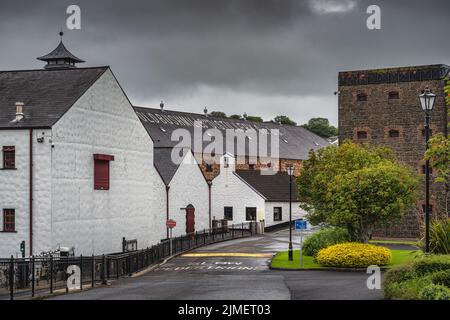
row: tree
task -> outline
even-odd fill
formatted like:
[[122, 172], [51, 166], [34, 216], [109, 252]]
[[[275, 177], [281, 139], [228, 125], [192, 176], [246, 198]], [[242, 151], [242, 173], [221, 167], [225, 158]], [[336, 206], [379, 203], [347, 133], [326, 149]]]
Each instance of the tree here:
[[278, 124], [289, 125], [295, 126], [298, 124], [292, 120], [287, 116], [285, 116], [281, 115], [274, 118], [274, 122]]
[[324, 118], [314, 118], [310, 120], [308, 124], [304, 125], [303, 127], [313, 132], [322, 137], [327, 138], [333, 137], [338, 135], [339, 133], [338, 129], [335, 127], [330, 125], [330, 123], [328, 119]]
[[418, 183], [418, 178], [411, 168], [396, 163], [394, 153], [391, 149], [384, 147], [372, 147], [364, 145], [360, 146], [346, 140], [341, 146], [334, 146], [316, 151], [311, 151], [309, 158], [304, 164], [302, 172], [297, 181], [302, 208], [308, 212], [308, 219], [314, 224], [323, 223], [334, 226], [347, 228], [353, 241], [366, 242], [371, 239], [374, 229], [401, 217], [406, 209], [413, 206], [416, 198]]
[[257, 116], [247, 116], [246, 120], [250, 121], [263, 123], [264, 121], [261, 117]]
[[227, 118], [227, 116], [224, 112], [214, 111], [210, 113], [211, 116], [221, 118]]
[[241, 120], [242, 118], [242, 116], [240, 115], [232, 115], [228, 118], [236, 120]]
[[434, 168], [433, 173], [435, 182], [444, 184], [445, 196], [445, 212], [447, 216], [450, 214], [449, 209], [450, 176], [450, 138], [445, 136], [441, 134], [436, 134], [430, 141], [430, 147], [425, 154], [425, 160], [430, 160], [430, 166]]

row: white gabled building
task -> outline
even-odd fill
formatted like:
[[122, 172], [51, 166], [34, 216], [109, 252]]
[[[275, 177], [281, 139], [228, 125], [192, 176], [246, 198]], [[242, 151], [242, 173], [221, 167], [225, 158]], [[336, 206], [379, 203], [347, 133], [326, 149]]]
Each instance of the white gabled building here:
[[134, 111], [130, 103], [109, 67], [91, 68], [76, 68], [75, 64], [83, 61], [70, 54], [61, 42], [57, 49], [50, 54], [40, 59], [48, 63], [44, 70], [16, 71], [0, 71], [0, 258], [19, 254], [21, 242], [25, 241], [25, 256], [34, 255], [64, 247], [74, 247], [77, 255], [103, 254], [122, 251], [122, 238], [137, 240], [140, 248], [155, 244], [165, 237], [165, 189], [153, 164], [153, 143]]
[[[226, 154], [221, 158], [220, 165], [220, 174], [213, 180], [212, 187], [212, 211], [213, 219], [220, 220], [228, 220], [228, 224], [236, 224], [254, 221], [259, 222], [264, 221], [266, 227], [268, 227], [289, 222], [289, 177], [287, 173], [281, 172], [274, 175], [267, 175], [257, 170], [236, 170], [235, 159], [231, 154]], [[298, 200], [297, 189], [294, 178], [292, 186], [292, 207], [293, 219], [299, 219], [304, 217], [307, 213], [300, 209], [300, 204]]]
[[[154, 164], [164, 183], [166, 188], [166, 195], [165, 199], [166, 209], [166, 220], [175, 220], [178, 224], [173, 230], [173, 236], [176, 237], [202, 231], [210, 228], [211, 224], [210, 215], [209, 196], [210, 188], [199, 166], [190, 149], [180, 150], [169, 148], [154, 148]], [[181, 164], [177, 164], [172, 159], [172, 152], [177, 152], [185, 155]], [[167, 230], [167, 237], [169, 237], [169, 230]]]

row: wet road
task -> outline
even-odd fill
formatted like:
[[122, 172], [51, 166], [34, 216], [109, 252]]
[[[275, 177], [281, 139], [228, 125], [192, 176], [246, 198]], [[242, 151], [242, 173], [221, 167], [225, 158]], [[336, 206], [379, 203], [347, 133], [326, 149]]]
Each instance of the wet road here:
[[363, 299], [367, 300], [382, 299], [382, 291], [372, 291], [367, 289], [366, 282], [368, 274], [355, 272], [306, 271], [273, 271], [268, 268], [272, 256], [279, 251], [286, 250], [288, 243], [287, 231], [283, 231], [262, 236], [248, 239], [236, 240], [217, 244], [194, 251], [187, 255], [176, 258], [155, 270], [139, 277], [122, 279], [113, 283], [109, 286], [75, 294], [60, 296], [53, 299], [62, 300], [244, 300], [278, 300], [301, 299], [307, 300], [330, 299], [350, 299], [354, 300]]

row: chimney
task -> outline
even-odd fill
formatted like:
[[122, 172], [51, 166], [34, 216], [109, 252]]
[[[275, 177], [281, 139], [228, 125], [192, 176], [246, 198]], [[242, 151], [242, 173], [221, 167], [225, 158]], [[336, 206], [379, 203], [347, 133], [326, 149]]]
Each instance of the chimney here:
[[24, 119], [24, 103], [22, 102], [16, 102], [15, 104], [16, 110], [15, 119], [11, 122], [15, 122], [15, 123], [19, 122]]
[[163, 100], [162, 102], [161, 100], [160, 108], [162, 113], [163, 112], [164, 112], [165, 105]]

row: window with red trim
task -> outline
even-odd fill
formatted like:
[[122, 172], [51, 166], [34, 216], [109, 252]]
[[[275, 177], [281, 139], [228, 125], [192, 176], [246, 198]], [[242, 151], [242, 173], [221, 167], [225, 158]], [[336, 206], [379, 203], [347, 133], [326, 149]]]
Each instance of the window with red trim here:
[[3, 168], [6, 169], [15, 169], [15, 147], [13, 146], [6, 146], [4, 147], [3, 148]]
[[103, 155], [94, 155], [94, 190], [110, 190], [110, 162], [115, 160], [113, 156]]
[[357, 139], [360, 140], [364, 140], [368, 139], [368, 135], [367, 131], [358, 131], [357, 134]]
[[6, 232], [15, 232], [15, 209], [4, 209], [3, 212], [3, 231]]

